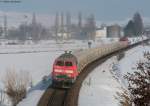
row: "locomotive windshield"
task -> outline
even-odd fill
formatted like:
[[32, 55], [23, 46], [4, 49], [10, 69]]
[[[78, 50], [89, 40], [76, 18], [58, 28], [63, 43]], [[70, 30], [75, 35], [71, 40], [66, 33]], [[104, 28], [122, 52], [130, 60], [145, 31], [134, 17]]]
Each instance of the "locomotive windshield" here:
[[67, 66], [68, 67], [73, 66], [73, 63], [69, 61], [63, 62], [65, 61], [57, 61], [56, 64], [56, 66]]
[[65, 66], [69, 66], [67, 67], [73, 66], [72, 62], [67, 61], [66, 63], [65, 61]]
[[64, 66], [64, 62], [62, 61], [57, 61], [56, 64], [58, 66]]

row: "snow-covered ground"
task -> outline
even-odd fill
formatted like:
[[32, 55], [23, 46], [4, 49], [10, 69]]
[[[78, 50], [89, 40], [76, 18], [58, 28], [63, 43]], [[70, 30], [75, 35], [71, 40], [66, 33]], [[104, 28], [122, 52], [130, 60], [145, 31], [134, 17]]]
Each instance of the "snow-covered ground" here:
[[[120, 80], [124, 79], [123, 76], [127, 74], [127, 72], [132, 73], [135, 71], [136, 71], [136, 67], [137, 63], [138, 62], [143, 59], [143, 52], [148, 51], [150, 52], [150, 46], [139, 46], [137, 47], [132, 49], [127, 52], [126, 51], [125, 57], [121, 60], [119, 61], [118, 66], [119, 69], [121, 73], [122, 74], [122, 79]], [[121, 82], [127, 87], [127, 85], [126, 81]]]
[[99, 66], [87, 77], [83, 83], [82, 87], [80, 91], [79, 102], [79, 106], [118, 106], [117, 103], [118, 102], [115, 98], [116, 92], [120, 90], [118, 89], [122, 87], [120, 85], [112, 75], [110, 71], [111, 69], [112, 71], [113, 64], [111, 63], [116, 63], [116, 57], [114, 57], [108, 60], [100, 66]]
[[[125, 54], [125, 58], [124, 58], [120, 61], [119, 62], [120, 68], [122, 69], [122, 73], [125, 74], [128, 72], [133, 72], [132, 69], [133, 68], [134, 68], [136, 64], [139, 60], [143, 59], [143, 52], [146, 51], [150, 51], [150, 46], [139, 46], [130, 50]], [[127, 67], [128, 66], [130, 67]]]
[[[17, 71], [25, 71], [29, 73], [31, 77], [33, 83], [33, 87], [28, 91], [27, 98], [26, 98], [20, 102], [18, 106], [36, 106], [46, 87], [51, 83], [49, 80], [44, 82], [43, 84], [42, 80], [43, 76], [47, 75], [48, 76], [49, 76], [52, 70], [52, 65], [55, 58], [66, 50], [74, 50], [88, 48], [88, 46], [87, 41], [82, 41], [72, 40], [74, 41], [69, 41], [58, 43], [57, 44], [53, 41], [42, 41], [38, 44], [34, 44], [16, 45], [0, 45], [0, 65], [1, 63], [0, 72], [0, 89], [2, 90], [4, 89], [4, 85], [3, 80], [5, 78], [5, 74], [8, 69], [14, 69]], [[103, 72], [99, 71], [99, 74], [103, 80], [104, 77], [100, 74], [104, 74], [105, 77], [106, 75], [106, 84], [111, 85], [110, 82], [114, 83], [113, 85], [112, 83], [111, 89], [116, 91], [119, 89], [116, 87], [120, 87], [119, 83], [115, 81], [111, 75], [111, 73], [105, 69], [105, 72]], [[109, 43], [110, 43], [114, 41], [118, 41], [115, 39], [102, 39], [100, 40], [96, 40], [96, 42], [91, 41], [92, 43], [92, 47], [98, 46], [102, 44]], [[95, 82], [93, 83], [93, 88], [88, 87], [86, 88], [93, 89], [98, 86], [94, 85], [103, 82], [100, 79], [98, 83], [94, 81], [99, 77], [94, 74], [96, 78], [96, 79], [92, 78], [91, 77], [91, 82]], [[103, 93], [103, 90], [110, 91], [109, 86], [105, 85], [101, 87], [99, 92]], [[113, 91], [109, 97], [108, 95], [110, 102], [113, 101], [113, 103], [116, 103], [113, 98], [112, 100], [111, 98], [114, 93]], [[109, 60], [108, 63], [104, 63], [105, 68], [110, 62], [115, 61], [115, 59], [113, 60]], [[82, 99], [81, 98], [81, 103], [85, 103], [86, 100]], [[109, 65], [108, 69], [111, 69], [111, 65]], [[86, 81], [83, 85], [87, 86]], [[87, 95], [93, 94], [90, 92]], [[111, 80], [107, 80], [108, 77]], [[107, 81], [110, 81], [108, 84]], [[98, 94], [99, 93], [94, 93], [94, 94]], [[90, 101], [90, 97], [88, 97], [89, 99]], [[31, 52], [35, 52], [36, 53], [33, 53]], [[89, 89], [85, 90], [88, 91], [88, 90]], [[26, 53], [29, 52], [30, 52], [30, 53]], [[18, 53], [20, 54], [15, 54]]]
[[150, 51], [150, 46], [139, 46], [130, 50], [125, 53], [125, 57], [119, 61], [117, 61], [116, 57], [113, 57], [105, 62], [101, 65], [99, 66], [91, 73], [89, 75], [84, 81], [80, 91], [79, 102], [79, 106], [117, 106], [119, 105], [119, 101], [116, 99], [114, 98], [117, 96], [116, 92], [120, 92], [122, 87], [127, 87], [127, 83], [123, 83], [125, 82], [125, 78], [124, 80], [123, 76], [128, 73], [126, 72], [131, 72], [135, 71], [134, 68], [136, 65], [137, 61], [141, 60], [143, 57], [143, 52], [146, 51]]

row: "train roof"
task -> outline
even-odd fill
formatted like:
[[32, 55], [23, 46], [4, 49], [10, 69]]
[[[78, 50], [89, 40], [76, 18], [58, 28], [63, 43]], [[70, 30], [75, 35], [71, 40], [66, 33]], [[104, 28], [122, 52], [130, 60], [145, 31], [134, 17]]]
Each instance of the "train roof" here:
[[73, 54], [69, 53], [65, 53], [61, 55], [56, 59], [59, 60], [64, 60], [77, 61], [77, 59]]

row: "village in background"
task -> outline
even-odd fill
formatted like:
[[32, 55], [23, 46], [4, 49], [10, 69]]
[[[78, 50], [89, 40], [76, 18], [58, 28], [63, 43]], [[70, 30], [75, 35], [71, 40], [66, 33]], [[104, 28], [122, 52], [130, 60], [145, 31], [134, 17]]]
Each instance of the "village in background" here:
[[141, 37], [142, 35], [149, 36], [150, 32], [150, 25], [144, 25], [144, 23], [141, 16], [138, 12], [134, 14], [128, 22], [123, 25], [118, 24], [120, 23], [108, 24], [102, 24], [98, 25], [98, 20], [97, 22], [96, 17], [94, 14], [90, 14], [85, 17], [80, 11], [77, 15], [76, 18], [71, 18], [75, 16], [71, 16], [70, 12], [63, 13], [65, 12], [57, 12], [55, 16], [53, 18], [55, 19], [48, 21], [52, 21], [53, 25], [49, 27], [45, 26], [40, 22], [38, 20], [38, 15], [34, 13], [30, 15], [31, 17], [29, 21], [28, 16], [29, 15], [24, 15], [23, 17], [24, 21], [19, 24], [18, 26], [14, 25], [15, 26], [9, 26], [9, 21], [11, 17], [8, 17], [5, 13], [1, 18], [2, 22], [1, 20], [0, 31], [0, 44], [10, 44], [12, 45], [17, 44], [32, 43], [36, 43], [41, 40], [54, 40], [57, 42], [59, 42], [67, 40], [74, 40], [72, 39], [81, 40], [92, 40], [94, 41], [103, 38], [120, 38], [125, 36], [126, 37]]

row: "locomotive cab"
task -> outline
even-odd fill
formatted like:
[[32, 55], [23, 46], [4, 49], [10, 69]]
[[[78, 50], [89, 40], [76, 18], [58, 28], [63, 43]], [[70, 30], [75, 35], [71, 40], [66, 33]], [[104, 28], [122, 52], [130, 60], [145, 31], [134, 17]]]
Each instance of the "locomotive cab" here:
[[55, 61], [53, 66], [53, 70], [52, 74], [53, 84], [60, 83], [60, 87], [61, 85], [63, 86], [68, 84], [66, 83], [71, 84], [75, 82], [73, 81], [75, 81], [78, 74], [77, 67], [77, 60], [75, 56], [73, 54], [65, 52], [65, 53], [58, 57]]

